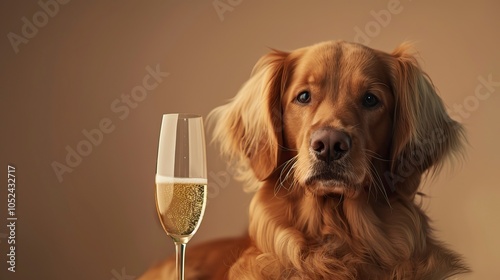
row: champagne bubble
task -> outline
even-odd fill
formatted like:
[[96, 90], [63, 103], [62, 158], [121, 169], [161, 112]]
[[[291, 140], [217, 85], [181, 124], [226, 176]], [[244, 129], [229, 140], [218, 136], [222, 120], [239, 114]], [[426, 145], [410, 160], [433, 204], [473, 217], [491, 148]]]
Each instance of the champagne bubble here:
[[161, 183], [157, 185], [157, 208], [163, 227], [168, 234], [187, 236], [194, 234], [198, 227], [203, 216], [206, 202], [207, 190], [206, 184], [180, 183]]

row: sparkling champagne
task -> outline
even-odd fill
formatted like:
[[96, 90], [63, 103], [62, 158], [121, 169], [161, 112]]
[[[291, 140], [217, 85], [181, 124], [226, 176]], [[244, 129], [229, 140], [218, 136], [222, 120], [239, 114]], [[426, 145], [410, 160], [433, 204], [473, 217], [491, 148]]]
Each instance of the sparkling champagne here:
[[207, 180], [194, 178], [172, 178], [157, 176], [156, 181], [156, 199], [157, 209], [163, 228], [169, 235], [178, 237], [194, 235], [199, 226], [203, 216], [205, 209], [207, 197]]

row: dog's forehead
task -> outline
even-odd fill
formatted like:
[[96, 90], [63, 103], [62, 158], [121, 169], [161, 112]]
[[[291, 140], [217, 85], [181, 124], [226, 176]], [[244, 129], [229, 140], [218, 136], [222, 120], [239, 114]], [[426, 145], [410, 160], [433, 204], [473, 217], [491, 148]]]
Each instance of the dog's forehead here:
[[327, 80], [339, 80], [343, 78], [351, 78], [362, 75], [367, 76], [374, 74], [373, 68], [376, 64], [376, 54], [374, 50], [359, 44], [340, 41], [332, 41], [315, 45], [302, 49], [298, 53], [299, 57], [295, 73], [305, 80], [304, 82], [321, 84]]

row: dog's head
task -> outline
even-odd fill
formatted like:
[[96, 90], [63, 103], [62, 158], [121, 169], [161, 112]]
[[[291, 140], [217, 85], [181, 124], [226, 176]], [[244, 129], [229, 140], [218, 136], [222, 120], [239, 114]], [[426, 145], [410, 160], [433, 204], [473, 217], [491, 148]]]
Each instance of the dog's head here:
[[247, 179], [286, 181], [290, 179], [298, 186], [319, 195], [340, 194], [347, 196], [356, 195], [363, 191], [386, 193], [396, 191], [408, 195], [414, 195], [417, 190], [422, 174], [433, 167], [438, 167], [444, 158], [461, 147], [463, 135], [461, 126], [448, 117], [442, 102], [429, 79], [409, 52], [407, 45], [402, 45], [390, 54], [379, 51], [357, 44], [340, 41], [322, 43], [290, 52], [273, 51], [260, 59], [254, 69], [251, 77], [231, 102], [214, 110], [209, 117], [215, 120], [214, 136], [221, 144], [222, 151], [240, 165], [241, 174]]

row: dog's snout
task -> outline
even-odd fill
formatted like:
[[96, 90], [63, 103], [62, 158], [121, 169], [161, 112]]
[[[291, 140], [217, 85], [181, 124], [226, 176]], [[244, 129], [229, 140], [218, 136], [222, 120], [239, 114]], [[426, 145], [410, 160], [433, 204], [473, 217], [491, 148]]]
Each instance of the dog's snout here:
[[345, 133], [335, 129], [321, 129], [314, 132], [311, 137], [310, 147], [315, 154], [318, 159], [325, 161], [329, 161], [338, 160], [345, 156], [349, 150], [351, 145], [351, 140], [349, 136]]

